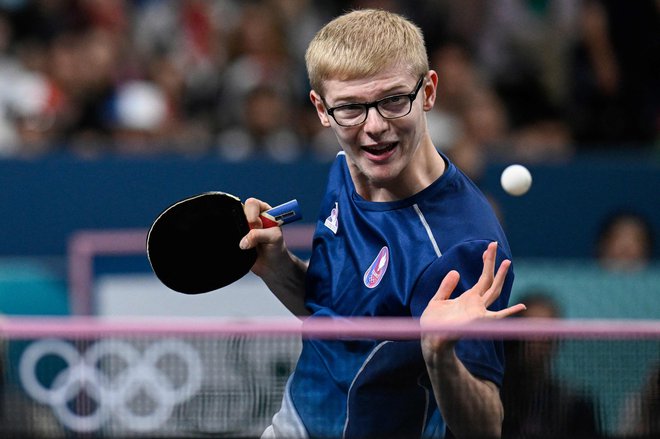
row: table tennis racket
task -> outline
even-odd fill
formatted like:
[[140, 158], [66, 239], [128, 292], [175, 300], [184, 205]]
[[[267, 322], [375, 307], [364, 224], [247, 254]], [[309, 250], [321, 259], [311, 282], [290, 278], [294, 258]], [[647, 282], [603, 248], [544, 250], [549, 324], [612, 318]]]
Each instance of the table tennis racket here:
[[[206, 192], [177, 202], [166, 209], [156, 218], [147, 235], [147, 255], [153, 271], [161, 282], [172, 290], [187, 294], [198, 294], [215, 290], [230, 284], [243, 277], [255, 263], [257, 256], [256, 249], [241, 250], [238, 243], [250, 230], [241, 200], [233, 195], [222, 192]], [[261, 218], [264, 228], [275, 227], [295, 221], [301, 218], [297, 200], [292, 200], [262, 213]]]

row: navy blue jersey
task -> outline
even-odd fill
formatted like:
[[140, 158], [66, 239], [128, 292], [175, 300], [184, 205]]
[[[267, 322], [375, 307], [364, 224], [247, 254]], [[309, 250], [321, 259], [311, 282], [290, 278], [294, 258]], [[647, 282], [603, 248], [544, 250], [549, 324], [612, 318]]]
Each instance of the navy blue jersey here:
[[[369, 202], [358, 195], [352, 182], [344, 154], [340, 152], [330, 171], [328, 185], [317, 223], [306, 281], [306, 305], [313, 317], [396, 316], [419, 317], [447, 273], [452, 270], [458, 270], [462, 277], [453, 295], [460, 294], [474, 285], [483, 270], [482, 256], [489, 242], [498, 241], [497, 267], [503, 259], [511, 259], [508, 243], [496, 217], [484, 196], [470, 180], [443, 156], [447, 166], [443, 175], [426, 189], [407, 199], [390, 202]], [[443, 437], [445, 426], [437, 407], [418, 341], [362, 340], [305, 340], [297, 366], [289, 382], [282, 410], [274, 419], [273, 428], [289, 426], [292, 430], [280, 430], [316, 437]], [[501, 384], [504, 363], [501, 343], [490, 340], [460, 340], [456, 346], [456, 354], [473, 375]], [[491, 311], [507, 307], [514, 271], [510, 268], [501, 296], [490, 306]]]

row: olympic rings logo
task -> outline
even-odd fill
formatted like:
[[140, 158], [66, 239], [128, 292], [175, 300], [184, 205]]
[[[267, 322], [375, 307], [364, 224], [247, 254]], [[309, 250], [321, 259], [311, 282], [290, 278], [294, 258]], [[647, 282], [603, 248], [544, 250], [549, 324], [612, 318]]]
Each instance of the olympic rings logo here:
[[[116, 340], [102, 340], [90, 345], [82, 355], [72, 344], [56, 339], [45, 339], [32, 343], [22, 354], [19, 365], [19, 377], [26, 392], [35, 400], [51, 407], [55, 415], [66, 427], [79, 432], [90, 432], [98, 430], [111, 419], [115, 419], [126, 428], [138, 431], [151, 431], [163, 425], [171, 416], [175, 406], [187, 400], [197, 393], [201, 386], [203, 370], [198, 352], [188, 344], [178, 340], [168, 339], [151, 344], [142, 352], [127, 342]], [[51, 357], [58, 358], [66, 364], [46, 386], [38, 376], [39, 364]], [[177, 357], [186, 367], [186, 379], [178, 384], [179, 368], [176, 375], [163, 371], [167, 356]], [[89, 413], [77, 414], [72, 403], [84, 393], [94, 401], [94, 409]], [[139, 397], [146, 394], [154, 407], [146, 413], [134, 410], [132, 403]]]

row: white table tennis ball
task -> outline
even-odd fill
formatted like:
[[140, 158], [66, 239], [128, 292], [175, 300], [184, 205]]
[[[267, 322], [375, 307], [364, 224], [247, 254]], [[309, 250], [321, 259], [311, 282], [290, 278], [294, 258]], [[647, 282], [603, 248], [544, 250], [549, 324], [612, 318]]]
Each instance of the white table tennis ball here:
[[508, 194], [515, 196], [520, 196], [526, 193], [532, 185], [532, 176], [527, 168], [519, 164], [515, 164], [507, 167], [502, 173], [500, 181], [503, 188]]

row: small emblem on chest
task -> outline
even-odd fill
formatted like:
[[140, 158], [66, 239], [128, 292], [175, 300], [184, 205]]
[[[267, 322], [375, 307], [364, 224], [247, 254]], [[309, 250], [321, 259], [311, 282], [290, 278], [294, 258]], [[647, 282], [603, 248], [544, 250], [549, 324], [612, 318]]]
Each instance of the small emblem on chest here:
[[335, 234], [337, 234], [338, 226], [339, 226], [338, 213], [338, 203], [336, 202], [334, 207], [331, 212], [330, 216], [325, 220], [324, 225], [328, 228]]
[[375, 288], [380, 282], [384, 276], [387, 270], [389, 262], [389, 249], [385, 246], [380, 251], [375, 259], [364, 274], [363, 281], [368, 288]]

